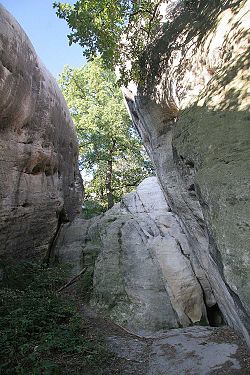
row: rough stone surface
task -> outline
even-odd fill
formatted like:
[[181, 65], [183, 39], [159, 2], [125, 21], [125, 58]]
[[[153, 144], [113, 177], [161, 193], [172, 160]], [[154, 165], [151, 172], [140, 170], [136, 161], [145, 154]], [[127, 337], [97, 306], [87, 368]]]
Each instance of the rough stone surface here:
[[[198, 375], [202, 374], [211, 375], [249, 375], [250, 371], [250, 359], [247, 347], [241, 338], [229, 327], [203, 327], [199, 326], [175, 329], [154, 334], [147, 338], [138, 336], [130, 333], [110, 320], [102, 314], [98, 314], [96, 311], [80, 301], [79, 306], [79, 311], [83, 315], [91, 334], [92, 339], [98, 343], [101, 337], [106, 341], [108, 348], [113, 354], [113, 360], [107, 366], [103, 365], [101, 372], [105, 375], [115, 374], [120, 375]], [[70, 297], [75, 299], [72, 289], [67, 291]], [[87, 374], [91, 373], [86, 370]]]
[[26, 35], [14, 18], [0, 4], [0, 156], [0, 258], [28, 259], [44, 257], [51, 245], [57, 230], [61, 222], [71, 221], [79, 211], [79, 206], [82, 188], [78, 168], [78, 149], [75, 131], [66, 104], [54, 79], [42, 65]]
[[147, 375], [174, 375], [181, 374], [206, 375], [210, 374], [217, 370], [222, 370], [225, 364], [230, 364], [227, 367], [227, 375], [235, 371], [240, 373], [241, 367], [240, 363], [234, 356], [238, 349], [238, 345], [231, 343], [229, 339], [222, 343], [215, 342], [213, 335], [214, 329], [205, 327], [192, 327], [187, 329], [174, 330], [161, 337], [154, 340], [151, 351], [150, 356], [149, 370]]
[[78, 219], [62, 228], [56, 248], [59, 260], [73, 263], [75, 273], [86, 265], [90, 267], [94, 279], [88, 287], [92, 288], [90, 303], [107, 313], [112, 319], [133, 331], [146, 335], [163, 329], [180, 327], [196, 324], [208, 324], [206, 305], [212, 306], [216, 303], [210, 286], [203, 271], [199, 269], [198, 276], [192, 264], [192, 254], [185, 235], [176, 216], [172, 213], [161, 190], [156, 177], [150, 177], [143, 181], [138, 187], [136, 191], [125, 196], [121, 202], [103, 215], [88, 221]]
[[83, 249], [91, 221], [85, 220], [78, 217], [74, 220], [74, 224], [68, 223], [62, 224], [59, 231], [58, 236], [53, 249], [53, 253], [51, 254], [51, 258], [60, 263], [67, 263], [70, 267], [70, 274], [75, 275], [79, 274], [83, 267]]
[[250, 222], [250, 205], [249, 194], [250, 168], [249, 65], [249, 17], [250, 1], [241, 1], [229, 3], [199, 1], [194, 7], [189, 1], [190, 12], [183, 13], [179, 4], [171, 21], [159, 40], [149, 47], [146, 64], [148, 74], [145, 86], [136, 88], [132, 83], [124, 92], [131, 116], [155, 165], [160, 182], [172, 210], [178, 217], [189, 244], [192, 256], [191, 262], [197, 276], [201, 270], [200, 283], [206, 291], [208, 280], [220, 309], [226, 321], [243, 335], [249, 344], [250, 310], [250, 250], [249, 244]]

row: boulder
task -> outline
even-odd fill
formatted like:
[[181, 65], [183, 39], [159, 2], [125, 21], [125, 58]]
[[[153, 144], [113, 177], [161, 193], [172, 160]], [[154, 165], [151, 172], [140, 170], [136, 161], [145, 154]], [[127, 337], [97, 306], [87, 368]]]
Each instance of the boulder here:
[[79, 213], [82, 185], [78, 167], [78, 146], [75, 130], [65, 101], [55, 80], [45, 68], [36, 54], [33, 47], [25, 33], [13, 17], [0, 4], [0, 203], [0, 255], [3, 260], [43, 259], [48, 254], [61, 222], [70, 221]]
[[[212, 306], [216, 303], [210, 286], [203, 271], [199, 269], [196, 275], [195, 261], [186, 237], [179, 222], [178, 217], [171, 211], [160, 187], [156, 177], [149, 177], [142, 182], [135, 191], [125, 196], [122, 201], [104, 214], [89, 220], [76, 219], [72, 224], [66, 224], [61, 231], [56, 248], [56, 255], [60, 261], [69, 262], [73, 267], [73, 273], [78, 273], [83, 267], [88, 267], [89, 296], [91, 305], [103, 311], [116, 322], [126, 327], [130, 330], [142, 334], [149, 334], [160, 330], [187, 326], [197, 324], [208, 324], [207, 305]], [[82, 276], [82, 284], [86, 284]], [[90, 273], [93, 277], [90, 281]], [[74, 253], [74, 257], [69, 256]]]

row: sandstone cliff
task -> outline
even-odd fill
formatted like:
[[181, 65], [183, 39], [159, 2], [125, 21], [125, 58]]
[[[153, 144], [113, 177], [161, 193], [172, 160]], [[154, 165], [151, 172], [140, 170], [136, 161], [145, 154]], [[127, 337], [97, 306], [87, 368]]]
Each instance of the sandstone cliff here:
[[79, 211], [82, 187], [78, 169], [78, 147], [75, 131], [65, 102], [54, 79], [42, 65], [26, 35], [14, 18], [0, 5], [0, 177], [0, 253], [1, 259], [8, 258], [22, 259], [43, 258], [49, 250], [61, 222], [72, 220]]
[[[249, 69], [250, 65], [249, 40], [250, 2], [245, 0], [233, 2], [208, 1], [178, 2], [171, 21], [164, 25], [161, 35], [147, 51], [141, 67], [145, 77], [145, 84], [138, 87], [133, 83], [124, 92], [132, 118], [155, 165], [160, 182], [172, 210], [178, 217], [200, 268], [205, 273], [214, 293], [215, 298], [227, 323], [243, 334], [249, 343], [250, 285], [250, 201], [249, 197], [250, 165]], [[184, 3], [189, 3], [189, 9], [185, 12], [182, 7]]]

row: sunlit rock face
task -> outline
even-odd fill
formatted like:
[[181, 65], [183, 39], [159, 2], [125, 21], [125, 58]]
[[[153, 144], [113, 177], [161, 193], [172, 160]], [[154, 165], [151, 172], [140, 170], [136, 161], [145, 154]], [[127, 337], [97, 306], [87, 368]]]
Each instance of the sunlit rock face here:
[[173, 19], [164, 29], [161, 36], [153, 45], [148, 47], [145, 62], [145, 85], [140, 87], [130, 86], [124, 91], [131, 116], [155, 165], [160, 182], [172, 210], [178, 217], [200, 268], [205, 272], [225, 321], [243, 335], [249, 343], [250, 283], [250, 190], [250, 113], [249, 78], [250, 56], [249, 49], [250, 1], [226, 2], [223, 10], [219, 2], [190, 2], [189, 12], [183, 12], [181, 2], [176, 8]]
[[82, 278], [82, 296], [89, 294], [90, 303], [110, 316], [113, 320], [134, 332], [148, 334], [164, 329], [190, 326], [196, 324], [209, 324], [207, 310], [216, 303], [209, 283], [203, 270], [197, 267], [198, 263], [190, 247], [177, 217], [171, 210], [163, 194], [156, 177], [149, 177], [142, 182], [135, 191], [125, 196], [122, 201], [104, 214], [90, 220], [77, 219], [71, 224], [64, 225], [60, 234], [55, 251], [55, 255], [60, 262], [72, 263], [74, 275], [87, 266], [87, 273]]
[[81, 194], [81, 182], [78, 169], [78, 149], [75, 131], [66, 104], [54, 79], [42, 65], [26, 35], [14, 18], [0, 5], [0, 203], [0, 253], [1, 259], [22, 259], [43, 258], [49, 249], [60, 223], [64, 221], [72, 220], [79, 211], [79, 206]]

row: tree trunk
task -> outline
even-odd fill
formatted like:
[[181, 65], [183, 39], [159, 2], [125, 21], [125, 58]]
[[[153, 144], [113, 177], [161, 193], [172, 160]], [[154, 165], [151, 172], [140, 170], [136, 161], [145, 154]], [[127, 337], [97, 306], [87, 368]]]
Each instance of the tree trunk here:
[[113, 169], [113, 154], [116, 142], [116, 140], [113, 140], [112, 146], [109, 152], [109, 159], [107, 163], [106, 183], [106, 189], [107, 197], [108, 209], [112, 208], [114, 204], [113, 189], [112, 185]]
[[107, 171], [106, 178], [106, 191], [107, 195], [108, 209], [112, 208], [114, 204], [113, 194], [112, 187], [112, 176], [113, 160], [111, 159], [109, 160], [108, 161]]

